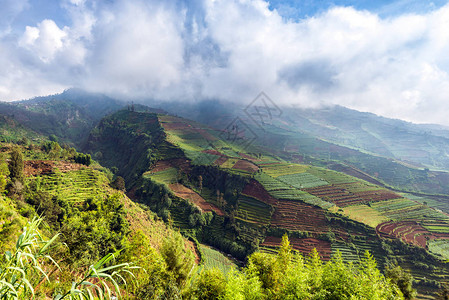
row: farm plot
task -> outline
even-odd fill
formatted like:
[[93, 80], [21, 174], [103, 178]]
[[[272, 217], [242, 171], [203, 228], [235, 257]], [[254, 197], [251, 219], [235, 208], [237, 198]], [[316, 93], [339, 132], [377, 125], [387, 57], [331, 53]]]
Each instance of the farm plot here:
[[277, 203], [277, 199], [276, 199], [270, 195], [260, 183], [255, 180], [251, 180], [245, 187], [242, 192], [242, 194], [251, 197], [268, 204], [273, 205]]
[[257, 200], [253, 198], [241, 195], [238, 199], [238, 207], [237, 214], [236, 218], [246, 222], [262, 224], [269, 224], [271, 216], [271, 206], [263, 202]]
[[400, 199], [394, 199], [386, 201], [371, 203], [371, 207], [372, 207], [378, 211], [383, 215], [395, 221], [411, 219], [416, 220], [428, 219], [441, 220], [446, 220], [449, 218], [444, 214], [428, 207], [415, 202], [405, 198]]
[[208, 269], [217, 268], [221, 270], [225, 274], [229, 272], [232, 268], [236, 268], [237, 266], [228, 258], [222, 253], [214, 249], [204, 245], [200, 245], [200, 248], [203, 255], [204, 261], [204, 268]]
[[383, 216], [376, 210], [366, 205], [352, 205], [354, 206], [349, 206], [342, 208], [342, 214], [354, 220], [365, 224], [369, 226], [374, 228], [381, 223], [385, 222], [389, 220], [387, 217]]
[[347, 206], [387, 200], [391, 199], [395, 199], [400, 196], [385, 189], [375, 190], [361, 191], [353, 193], [347, 190], [341, 185], [329, 185], [312, 188], [304, 189], [305, 191], [326, 201], [334, 203], [339, 207], [343, 207]]
[[219, 166], [222, 168], [229, 169], [233, 168], [233, 166], [237, 163], [238, 159], [232, 158], [228, 158], [224, 163]]
[[387, 237], [391, 237], [400, 239], [405, 242], [411, 244], [424, 248], [426, 247], [427, 240], [432, 237], [432, 234], [418, 223], [413, 221], [404, 221], [400, 222], [388, 222], [377, 225], [376, 231], [380, 234]]
[[[310, 254], [313, 249], [317, 250], [323, 260], [329, 260], [332, 252], [331, 248], [331, 244], [330, 242], [317, 239], [313, 238], [298, 238], [292, 237], [289, 238], [290, 244], [293, 249], [298, 251], [305, 256]], [[262, 247], [266, 247], [269, 249], [274, 249], [278, 248], [281, 244], [281, 238], [271, 236], [267, 236], [263, 243], [261, 245]]]
[[293, 230], [305, 231], [315, 233], [324, 233], [328, 231], [327, 221], [323, 209], [315, 207], [311, 205], [297, 201], [279, 200], [275, 208], [271, 221], [272, 226]]
[[249, 173], [252, 173], [250, 174], [257, 172], [259, 168], [253, 163], [245, 160], [240, 160], [236, 162], [232, 168], [238, 170]]
[[275, 178], [283, 182], [296, 188], [302, 189], [303, 188], [312, 188], [320, 186], [326, 185], [329, 183], [317, 177], [306, 172], [302, 173], [301, 173], [286, 175], [282, 175]]
[[86, 199], [98, 197], [106, 197], [107, 195], [108, 179], [98, 171], [88, 168], [87, 168], [65, 173], [60, 173], [58, 172], [48, 176], [39, 177], [40, 185], [41, 189], [47, 191], [50, 195], [62, 198], [73, 203], [80, 203], [85, 201]]
[[262, 184], [267, 191], [286, 190], [291, 189], [290, 186], [262, 172], [263, 173], [256, 173], [254, 176], [255, 179]]
[[212, 164], [222, 156], [201, 152], [197, 152], [197, 153], [192, 160], [192, 164], [195, 165], [210, 165]]
[[330, 183], [331, 184], [335, 184], [350, 183], [360, 181], [355, 178], [345, 174], [322, 168], [316, 167], [311, 167], [306, 171], [311, 174], [316, 176]]
[[423, 227], [432, 232], [437, 234], [438, 233], [449, 233], [449, 220], [423, 220], [422, 225]]
[[172, 167], [158, 172], [153, 173], [149, 172], [145, 172], [143, 175], [144, 178], [150, 178], [155, 181], [159, 183], [169, 184], [171, 183], [175, 183], [178, 175], [178, 169]]
[[201, 210], [205, 212], [212, 211], [216, 213], [218, 215], [222, 216], [224, 215], [223, 211], [213, 204], [207, 202], [198, 194], [192, 190], [178, 183], [173, 183], [175, 184], [169, 184], [169, 187], [176, 196], [183, 199], [187, 200], [193, 203], [198, 206]]
[[304, 202], [311, 205], [317, 206], [324, 209], [328, 209], [334, 206], [335, 205], [331, 203], [323, 200], [306, 192], [300, 190], [291, 189], [287, 190], [283, 190], [271, 191], [269, 194], [278, 199], [287, 200], [299, 201]]
[[278, 163], [280, 164], [269, 164], [261, 165], [263, 172], [273, 177], [278, 177], [278, 176], [302, 173], [306, 172], [309, 168], [309, 166], [296, 164]]
[[428, 250], [431, 252], [440, 256], [446, 260], [449, 260], [449, 240], [430, 240], [432, 241], [428, 241]]
[[[352, 193], [364, 192], [369, 191], [374, 191], [381, 190], [383, 189], [378, 186], [367, 184], [363, 182], [352, 182], [350, 183], [333, 184], [335, 187], [344, 189]], [[401, 196], [397, 195], [397, 198], [401, 198]]]

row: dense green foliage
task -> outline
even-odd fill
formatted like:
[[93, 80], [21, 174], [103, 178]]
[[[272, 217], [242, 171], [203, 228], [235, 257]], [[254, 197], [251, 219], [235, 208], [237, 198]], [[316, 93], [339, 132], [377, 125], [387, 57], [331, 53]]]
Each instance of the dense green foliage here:
[[247, 265], [241, 273], [231, 272], [227, 278], [217, 269], [207, 270], [202, 271], [189, 290], [189, 298], [196, 299], [380, 299], [403, 299], [402, 293], [394, 283], [383, 276], [377, 268], [374, 258], [367, 252], [360, 261], [354, 264], [345, 262], [339, 253], [328, 262], [321, 261], [317, 252], [313, 251], [307, 258], [297, 253], [292, 253], [288, 239], [284, 237], [281, 247], [276, 255], [256, 252], [250, 256]]

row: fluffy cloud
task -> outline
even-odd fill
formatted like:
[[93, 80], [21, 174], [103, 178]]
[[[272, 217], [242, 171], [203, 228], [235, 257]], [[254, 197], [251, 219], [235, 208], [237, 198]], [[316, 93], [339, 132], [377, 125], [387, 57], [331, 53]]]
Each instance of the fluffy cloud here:
[[[276, 10], [271, 10], [267, 2], [260, 0], [162, 1], [149, 0], [94, 2], [78, 0], [65, 0], [60, 3], [71, 20], [69, 24], [59, 24], [49, 16], [43, 17], [41, 22], [27, 25], [18, 36], [6, 33], [0, 36], [0, 63], [4, 66], [0, 72], [0, 99], [9, 100], [56, 92], [64, 88], [75, 86], [123, 97], [189, 100], [216, 98], [229, 101], [249, 102], [262, 89], [280, 104], [312, 107], [327, 104], [338, 104], [393, 117], [419, 122], [448, 123], [449, 69], [449, 5], [420, 14], [412, 13], [387, 17], [349, 7], [334, 7], [315, 16], [295, 21], [283, 18]], [[17, 14], [27, 6], [25, 0], [21, 6], [12, 10]]]

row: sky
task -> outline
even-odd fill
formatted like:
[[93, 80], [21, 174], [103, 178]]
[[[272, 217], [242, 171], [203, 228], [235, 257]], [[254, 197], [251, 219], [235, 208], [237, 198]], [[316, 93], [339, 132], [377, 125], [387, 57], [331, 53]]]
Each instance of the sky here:
[[10, 101], [58, 93], [70, 87], [76, 87], [124, 99], [147, 99], [189, 101], [212, 99], [248, 103], [263, 90], [276, 104], [306, 107], [318, 107], [336, 104], [389, 117], [420, 123], [436, 123], [449, 125], [449, 1], [407, 0], [385, 1], [306, 0], [300, 1], [264, 0], [101, 0], [0, 0], [0, 101]]

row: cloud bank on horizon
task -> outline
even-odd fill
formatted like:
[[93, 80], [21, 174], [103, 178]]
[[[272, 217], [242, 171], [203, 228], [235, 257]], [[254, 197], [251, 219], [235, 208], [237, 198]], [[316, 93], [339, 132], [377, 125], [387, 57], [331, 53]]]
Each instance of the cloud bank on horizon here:
[[386, 116], [417, 122], [449, 124], [449, 1], [398, 0], [394, 1], [314, 1], [302, 1], [299, 6], [298, 1], [228, 0], [169, 0], [165, 1], [139, 0], [130, 1], [122, 0], [100, 1], [78, 0], [0, 0], [0, 100], [7, 101], [57, 93], [69, 87], [78, 87], [122, 98], [177, 100], [219, 99], [229, 101], [250, 102], [262, 89], [278, 103], [310, 107], [337, 104]]

